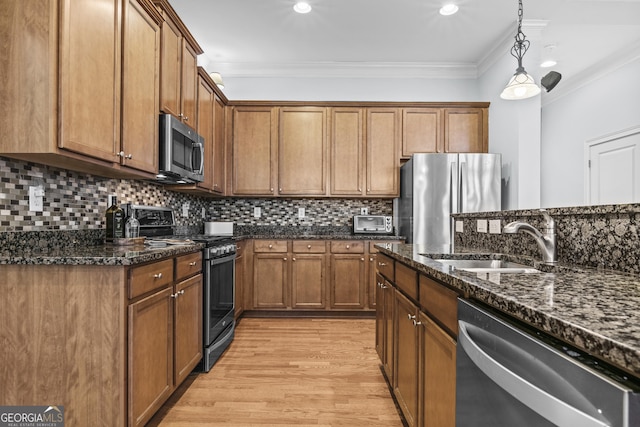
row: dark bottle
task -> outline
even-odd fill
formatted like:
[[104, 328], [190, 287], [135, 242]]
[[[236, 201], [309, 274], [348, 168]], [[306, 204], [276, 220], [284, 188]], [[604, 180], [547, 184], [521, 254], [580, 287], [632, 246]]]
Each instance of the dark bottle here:
[[119, 207], [116, 196], [110, 195], [108, 204], [110, 205], [106, 212], [106, 238], [108, 242], [118, 238], [124, 238], [124, 227], [125, 223], [124, 218], [124, 211]]

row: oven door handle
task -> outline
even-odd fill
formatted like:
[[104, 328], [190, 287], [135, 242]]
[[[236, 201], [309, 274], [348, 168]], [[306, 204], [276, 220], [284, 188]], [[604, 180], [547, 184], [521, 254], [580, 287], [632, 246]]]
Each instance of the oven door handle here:
[[232, 261], [236, 259], [236, 254], [234, 253], [220, 258], [215, 258], [208, 260], [211, 264], [212, 265], [217, 265], [222, 264], [226, 262]]
[[[468, 330], [476, 327], [464, 321], [459, 321], [459, 331], [458, 342], [471, 360], [479, 369], [500, 387], [512, 396], [538, 414], [558, 426], [605, 427], [610, 427], [610, 424], [596, 419], [541, 389], [535, 385], [513, 372], [486, 353], [472, 338]], [[499, 336], [492, 335], [499, 340], [503, 340]]]

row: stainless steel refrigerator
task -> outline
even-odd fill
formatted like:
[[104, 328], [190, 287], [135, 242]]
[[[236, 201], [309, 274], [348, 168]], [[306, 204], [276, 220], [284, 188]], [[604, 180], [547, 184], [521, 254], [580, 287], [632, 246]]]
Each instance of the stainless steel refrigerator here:
[[401, 167], [400, 196], [397, 202], [397, 223], [399, 234], [406, 237], [406, 243], [423, 244], [446, 253], [452, 250], [454, 226], [451, 213], [496, 211], [501, 210], [501, 154], [440, 154], [420, 153], [413, 155], [409, 161]]

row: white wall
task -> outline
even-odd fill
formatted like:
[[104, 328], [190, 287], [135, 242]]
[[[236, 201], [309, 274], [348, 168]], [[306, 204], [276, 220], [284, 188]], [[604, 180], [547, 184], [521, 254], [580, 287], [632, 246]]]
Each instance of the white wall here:
[[269, 77], [265, 78], [225, 77], [225, 87], [224, 92], [229, 100], [275, 100], [298, 101], [384, 101], [413, 102], [481, 101], [475, 79], [389, 78], [385, 79], [369, 78], [318, 78], [314, 77], [304, 78], [287, 78]]
[[[541, 206], [548, 207], [577, 206], [586, 204], [584, 198], [584, 146], [587, 141], [612, 133], [640, 125], [640, 57], [636, 60], [589, 83], [543, 106], [542, 111], [542, 164], [544, 172], [542, 176], [542, 193]], [[563, 85], [560, 81], [558, 89]]]

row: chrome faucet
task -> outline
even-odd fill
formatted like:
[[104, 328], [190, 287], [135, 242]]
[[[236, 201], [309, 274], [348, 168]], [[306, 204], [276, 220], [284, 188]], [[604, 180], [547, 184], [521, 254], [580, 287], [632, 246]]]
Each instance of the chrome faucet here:
[[503, 233], [508, 234], [514, 234], [520, 231], [527, 233], [533, 236], [541, 250], [543, 255], [543, 261], [549, 263], [553, 263], [557, 262], [557, 252], [556, 245], [557, 241], [555, 229], [555, 222], [547, 212], [546, 210], [542, 209], [540, 211], [544, 218], [545, 222], [542, 233], [534, 227], [526, 222], [516, 221], [507, 224], [503, 229]]

